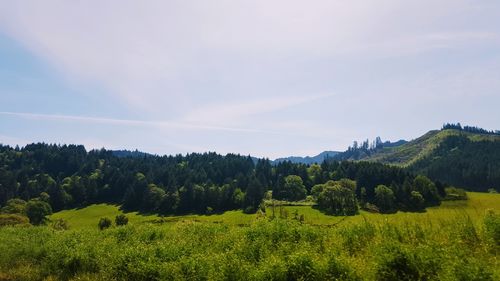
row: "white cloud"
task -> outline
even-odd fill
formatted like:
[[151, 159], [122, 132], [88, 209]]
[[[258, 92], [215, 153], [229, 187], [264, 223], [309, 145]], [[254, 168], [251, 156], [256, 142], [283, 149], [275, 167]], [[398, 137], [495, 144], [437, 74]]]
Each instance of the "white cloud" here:
[[203, 105], [202, 107], [189, 111], [187, 115], [183, 119], [189, 122], [202, 122], [206, 124], [234, 123], [238, 123], [242, 117], [246, 117], [259, 114], [277, 111], [290, 107], [316, 101], [335, 96], [332, 94], [323, 94], [325, 95], [299, 96], [288, 96], [265, 98], [234, 102], [215, 103]]
[[79, 116], [65, 115], [45, 114], [18, 112], [0, 112], [0, 115], [4, 115], [36, 120], [42, 120], [64, 122], [80, 122], [100, 124], [115, 125], [127, 126], [150, 127], [163, 129], [186, 130], [205, 130], [226, 131], [252, 133], [262, 133], [262, 131], [253, 129], [225, 127], [217, 126], [201, 125], [190, 123], [185, 123], [165, 121], [145, 121], [141, 120], [119, 119], [95, 117]]
[[[415, 135], [413, 125], [417, 104], [425, 113], [420, 118], [430, 121], [421, 124], [418, 130], [439, 126], [443, 119], [457, 116], [456, 107], [447, 107], [449, 100], [471, 99], [476, 95], [482, 97], [484, 109], [498, 101], [498, 74], [499, 29], [498, 13], [500, 5], [497, 1], [449, 0], [358, 0], [348, 1], [322, 0], [309, 2], [289, 0], [267, 1], [242, 0], [186, 1], [178, 0], [141, 2], [128, 0], [93, 1], [20, 1], [0, 3], [0, 32], [21, 43], [28, 50], [55, 68], [75, 90], [67, 95], [86, 92], [95, 102], [103, 92], [111, 96], [113, 113], [94, 111], [95, 116], [114, 115], [122, 118], [100, 118], [71, 115], [62, 104], [57, 110], [67, 114], [0, 113], [4, 115], [49, 123], [65, 123], [68, 130], [78, 130], [67, 124], [77, 122], [115, 128], [106, 139], [97, 137], [108, 132], [96, 131], [86, 141], [92, 145], [119, 143], [116, 131], [132, 127], [135, 131], [123, 137], [135, 140], [129, 145], [138, 146], [142, 142], [159, 152], [176, 152], [164, 145], [185, 150], [218, 149], [224, 151], [248, 151], [262, 155], [286, 155], [288, 151], [312, 151], [319, 147], [342, 149], [353, 139], [388, 135], [395, 138]], [[483, 110], [467, 111], [461, 106], [460, 114], [470, 114], [470, 120], [492, 120], [499, 116]], [[35, 112], [39, 109], [33, 106], [22, 111]], [[58, 134], [57, 129], [49, 128], [48, 134]], [[31, 94], [47, 95], [42, 91]], [[317, 93], [336, 93], [331, 96]]]
[[[371, 1], [317, 1], [305, 4], [301, 1], [218, 1], [150, 1], [146, 3], [133, 1], [13, 1], [2, 4], [0, 29], [24, 43], [26, 47], [51, 63], [79, 87], [88, 83], [104, 86], [115, 96], [133, 109], [150, 111], [155, 113], [176, 115], [189, 106], [199, 107], [204, 96], [210, 95], [214, 103], [224, 103], [233, 90], [234, 101], [240, 99], [246, 84], [241, 81], [231, 81], [233, 69], [226, 69], [224, 63], [235, 63], [242, 58], [255, 58], [261, 66], [279, 58], [289, 62], [304, 58], [329, 59], [336, 56], [371, 57], [408, 54], [442, 48], [450, 48], [471, 42], [497, 40], [496, 35], [487, 30], [458, 31], [445, 22], [452, 17], [469, 10], [476, 14], [483, 11], [480, 5], [463, 0], [455, 1]], [[262, 83], [266, 76], [277, 75], [262, 67], [261, 73], [253, 73], [256, 77], [255, 84]], [[222, 93], [213, 88], [207, 88], [200, 82], [207, 79], [219, 84]], [[273, 95], [263, 84], [257, 86], [261, 96]], [[462, 24], [457, 18], [451, 18], [457, 25]], [[241, 71], [246, 65], [240, 65], [236, 71]], [[286, 69], [288, 63], [279, 62]]]

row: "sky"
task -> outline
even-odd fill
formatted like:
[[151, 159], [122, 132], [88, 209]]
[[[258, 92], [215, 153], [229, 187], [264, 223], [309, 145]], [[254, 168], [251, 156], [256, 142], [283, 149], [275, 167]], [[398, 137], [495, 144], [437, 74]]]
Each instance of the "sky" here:
[[139, 150], [157, 154], [171, 154], [212, 151], [274, 158], [295, 155], [315, 155], [325, 150], [344, 150], [355, 140], [373, 139], [378, 136], [385, 140], [413, 139], [432, 129], [439, 129], [446, 121], [500, 130], [500, 0], [362, 0], [342, 1], [247, 0], [79, 1], [0, 1], [0, 143], [12, 145], [39, 142], [63, 144], [83, 144], [88, 149], [98, 148]]

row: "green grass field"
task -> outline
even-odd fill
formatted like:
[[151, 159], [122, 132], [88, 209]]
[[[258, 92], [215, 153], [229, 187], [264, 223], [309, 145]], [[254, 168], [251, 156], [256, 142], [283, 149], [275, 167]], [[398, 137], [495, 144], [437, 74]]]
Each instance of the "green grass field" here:
[[[434, 223], [464, 215], [471, 217], [475, 221], [484, 216], [486, 210], [491, 209], [500, 212], [500, 194], [475, 193], [468, 193], [469, 200], [465, 201], [445, 201], [438, 207], [428, 208], [426, 212], [420, 213], [399, 212], [394, 214], [375, 214], [361, 211], [359, 215], [348, 217], [338, 217], [326, 215], [310, 206], [283, 206], [287, 211], [289, 216], [293, 217], [295, 212], [300, 215], [304, 215], [305, 223], [315, 225], [329, 225], [357, 223], [367, 220], [373, 222], [407, 223], [411, 222]], [[189, 215], [160, 217], [157, 215], [146, 215], [135, 212], [131, 212], [125, 213], [129, 219], [129, 224], [137, 224], [157, 222], [172, 223], [183, 221], [190, 221], [216, 223], [222, 223], [232, 225], [249, 225], [258, 218], [253, 214], [245, 214], [241, 211], [229, 211], [222, 214], [204, 215]], [[50, 218], [51, 220], [60, 219], [66, 220], [71, 228], [77, 229], [88, 228], [97, 228], [97, 224], [100, 218], [105, 217], [113, 219], [118, 215], [123, 213], [117, 205], [98, 204], [79, 209], [66, 210], [53, 214]], [[266, 211], [267, 216], [272, 215], [272, 209], [268, 207]], [[277, 216], [278, 214], [278, 207], [275, 210]]]
[[[52, 215], [51, 220], [63, 218], [69, 222], [70, 230], [57, 230], [49, 226], [0, 227], [0, 280], [225, 280], [449, 280], [500, 280], [500, 194], [469, 193], [469, 201], [444, 202], [441, 206], [429, 209], [424, 213], [400, 213], [386, 215], [366, 213], [350, 217], [337, 217], [327, 216], [309, 206], [287, 206], [288, 219], [269, 219], [271, 209], [266, 210], [266, 216], [244, 214], [238, 210], [209, 216], [197, 215], [176, 216], [161, 218], [157, 216], [126, 213], [130, 220], [129, 225], [99, 231], [96, 224], [101, 217], [113, 218], [121, 212], [117, 206], [101, 204], [79, 209], [62, 211]], [[293, 219], [295, 212], [304, 215], [305, 224]], [[487, 210], [494, 210], [497, 214], [490, 214]]]

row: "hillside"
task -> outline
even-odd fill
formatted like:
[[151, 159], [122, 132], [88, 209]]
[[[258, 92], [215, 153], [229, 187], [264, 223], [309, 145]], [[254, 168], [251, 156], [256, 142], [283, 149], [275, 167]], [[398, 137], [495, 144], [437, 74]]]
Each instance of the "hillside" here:
[[488, 134], [481, 134], [468, 132], [455, 129], [446, 129], [444, 130], [432, 130], [420, 137], [399, 146], [391, 147], [384, 147], [383, 149], [377, 150], [370, 155], [360, 160], [374, 161], [389, 164], [393, 164], [403, 166], [410, 166], [417, 161], [432, 154], [437, 147], [446, 139], [453, 136], [462, 136], [474, 142], [485, 141], [500, 141], [500, 135]]
[[350, 151], [351, 155], [363, 155], [365, 156], [350, 160], [361, 160], [394, 165], [404, 167], [412, 173], [425, 175], [435, 181], [475, 191], [486, 191], [491, 188], [500, 191], [500, 135], [493, 133], [482, 133], [472, 132], [456, 129], [431, 130], [424, 135], [405, 144], [398, 146], [358, 152]]

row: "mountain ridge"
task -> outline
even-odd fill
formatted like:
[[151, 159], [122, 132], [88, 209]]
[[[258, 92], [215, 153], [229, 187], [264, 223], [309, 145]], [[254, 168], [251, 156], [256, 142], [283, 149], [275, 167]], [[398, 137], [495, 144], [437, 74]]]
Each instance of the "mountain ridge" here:
[[337, 151], [324, 151], [314, 156], [303, 156], [305, 157], [297, 156], [293, 156], [278, 158], [272, 161], [273, 164], [275, 164], [286, 161], [289, 161], [293, 163], [312, 164], [316, 163], [320, 164], [325, 160], [329, 158], [333, 158], [341, 152]]

